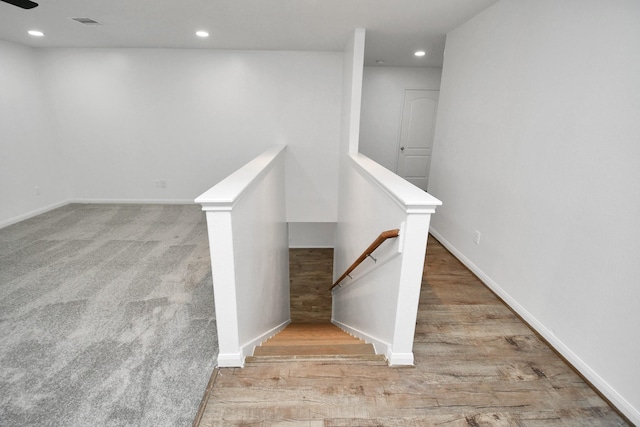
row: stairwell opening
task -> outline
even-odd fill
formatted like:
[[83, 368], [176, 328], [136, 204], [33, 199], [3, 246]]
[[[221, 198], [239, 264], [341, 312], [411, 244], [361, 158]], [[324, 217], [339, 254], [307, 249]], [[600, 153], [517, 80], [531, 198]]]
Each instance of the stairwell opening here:
[[252, 356], [248, 357], [245, 362], [249, 365], [264, 363], [318, 360], [348, 361], [371, 364], [386, 364], [384, 355], [376, 355], [372, 345], [350, 335], [331, 323], [332, 307], [332, 298], [330, 290], [333, 272], [333, 249], [317, 248], [289, 249], [291, 323], [282, 331], [256, 347]]

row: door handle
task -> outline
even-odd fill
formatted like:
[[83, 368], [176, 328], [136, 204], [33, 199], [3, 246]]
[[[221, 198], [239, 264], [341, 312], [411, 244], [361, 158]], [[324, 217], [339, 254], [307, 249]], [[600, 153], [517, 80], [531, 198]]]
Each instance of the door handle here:
[[403, 146], [401, 146], [400, 149], [402, 151], [404, 151], [405, 147]]

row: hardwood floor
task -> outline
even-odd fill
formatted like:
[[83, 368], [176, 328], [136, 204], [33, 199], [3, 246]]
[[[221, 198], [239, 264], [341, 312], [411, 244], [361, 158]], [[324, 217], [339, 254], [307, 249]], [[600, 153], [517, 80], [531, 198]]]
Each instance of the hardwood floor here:
[[214, 373], [213, 386], [197, 426], [433, 426], [624, 426], [629, 424], [592, 389], [557, 355], [474, 276], [436, 241], [430, 237], [427, 254], [414, 347], [416, 367], [394, 368], [357, 360], [307, 360], [248, 364], [245, 368], [224, 368]]
[[290, 262], [290, 299], [291, 319], [292, 323], [327, 323], [331, 321], [332, 299], [329, 290], [332, 284], [333, 266], [333, 249], [296, 249], [289, 250]]

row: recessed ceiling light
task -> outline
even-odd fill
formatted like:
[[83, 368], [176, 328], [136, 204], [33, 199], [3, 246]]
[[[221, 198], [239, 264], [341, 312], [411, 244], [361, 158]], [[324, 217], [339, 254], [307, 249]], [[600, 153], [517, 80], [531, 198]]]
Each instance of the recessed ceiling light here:
[[421, 50], [419, 51], [417, 51], [413, 54], [417, 57], [422, 57], [426, 55], [426, 52]]
[[44, 33], [40, 31], [36, 30], [30, 30], [29, 29], [28, 34], [35, 37], [43, 37], [44, 35]]
[[196, 34], [199, 37], [204, 38], [209, 37], [209, 33], [205, 31], [197, 31]]
[[376, 63], [378, 65], [382, 65], [386, 62], [383, 60], [376, 60], [375, 64]]

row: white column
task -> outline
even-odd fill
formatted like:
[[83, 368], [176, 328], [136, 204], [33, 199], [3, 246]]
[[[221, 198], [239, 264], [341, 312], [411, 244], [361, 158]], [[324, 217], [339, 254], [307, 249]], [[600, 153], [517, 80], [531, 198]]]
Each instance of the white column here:
[[216, 323], [225, 327], [217, 327], [219, 348], [218, 363], [219, 367], [229, 367], [242, 366], [244, 358], [240, 349], [237, 311], [235, 265], [232, 230], [232, 219], [230, 207], [208, 207], [206, 205], [202, 207], [206, 212], [214, 293], [215, 297]]

